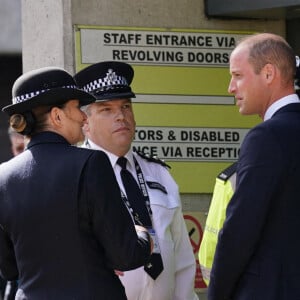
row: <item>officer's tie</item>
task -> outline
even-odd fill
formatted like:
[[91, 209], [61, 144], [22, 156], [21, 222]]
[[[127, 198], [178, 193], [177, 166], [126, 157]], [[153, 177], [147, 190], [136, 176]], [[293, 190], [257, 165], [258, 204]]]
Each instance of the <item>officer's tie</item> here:
[[[127, 163], [127, 159], [124, 157], [118, 157], [117, 163], [121, 168], [121, 177], [126, 193], [128, 202], [136, 224], [139, 225], [150, 228], [152, 227], [152, 223], [144, 199], [144, 197], [136, 181], [130, 171], [128, 171], [126, 167]], [[156, 279], [163, 269], [163, 265], [162, 260], [160, 253], [152, 253], [150, 260], [144, 267], [145, 271], [154, 279]]]
[[117, 164], [121, 166], [121, 177], [126, 193], [128, 201], [132, 209], [132, 212], [134, 216], [134, 220], [137, 225], [141, 225], [147, 227], [151, 227], [152, 223], [141, 191], [135, 179], [131, 173], [126, 167], [127, 163], [127, 159], [125, 157], [121, 157], [117, 159]]

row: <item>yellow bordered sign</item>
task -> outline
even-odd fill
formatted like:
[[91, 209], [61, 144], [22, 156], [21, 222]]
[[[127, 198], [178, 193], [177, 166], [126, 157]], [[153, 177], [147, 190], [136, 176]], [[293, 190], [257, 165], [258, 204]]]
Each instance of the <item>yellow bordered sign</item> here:
[[228, 94], [227, 90], [230, 78], [228, 66], [230, 53], [239, 39], [254, 32], [178, 29], [146, 28], [95, 26], [75, 25], [75, 44], [76, 72], [90, 64], [105, 60], [120, 60], [131, 64], [136, 72], [132, 85], [137, 97], [134, 101], [134, 107], [137, 124], [136, 138], [133, 146], [151, 155], [155, 155], [167, 161], [172, 168], [171, 172], [179, 185], [181, 193], [211, 193], [214, 185], [216, 175], [230, 163], [237, 159], [240, 145], [247, 131], [261, 120], [255, 116], [244, 117], [240, 115], [235, 105], [233, 96]]

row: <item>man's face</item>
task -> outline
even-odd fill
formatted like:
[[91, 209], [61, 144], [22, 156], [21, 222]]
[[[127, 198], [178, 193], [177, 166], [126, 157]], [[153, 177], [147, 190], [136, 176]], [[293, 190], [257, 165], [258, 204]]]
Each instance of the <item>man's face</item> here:
[[75, 144], [84, 140], [84, 135], [82, 129], [84, 125], [86, 122], [86, 115], [80, 108], [79, 101], [77, 100], [69, 100], [61, 110], [63, 111], [62, 117], [63, 119], [64, 132], [64, 136], [68, 141], [71, 144]]
[[16, 134], [12, 134], [10, 138], [11, 142], [11, 150], [14, 156], [16, 156], [22, 152], [24, 151], [25, 146], [24, 137], [22, 135]]
[[228, 92], [235, 95], [236, 105], [239, 106], [239, 112], [244, 115], [257, 114], [262, 116], [265, 110], [264, 106], [267, 100], [266, 98], [268, 94], [267, 91], [267, 86], [265, 83], [265, 79], [262, 72], [256, 74], [253, 67], [248, 60], [249, 50], [245, 47], [241, 47], [235, 49], [232, 53], [230, 59], [230, 66], [231, 80], [228, 88]]
[[118, 156], [121, 156], [126, 154], [130, 148], [135, 132], [135, 121], [131, 101], [130, 99], [115, 99], [107, 101], [94, 103], [89, 105], [87, 113], [88, 117], [87, 123], [84, 128], [87, 136], [90, 139], [96, 144], [108, 151]]

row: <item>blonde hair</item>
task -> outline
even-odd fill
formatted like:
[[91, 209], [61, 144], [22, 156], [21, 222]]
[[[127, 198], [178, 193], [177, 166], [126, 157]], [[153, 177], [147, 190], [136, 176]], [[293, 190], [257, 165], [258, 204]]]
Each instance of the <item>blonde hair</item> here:
[[47, 119], [47, 115], [53, 107], [58, 107], [62, 108], [64, 105], [57, 105], [55, 106], [40, 106], [32, 109], [32, 111], [28, 111], [23, 113], [14, 114], [10, 116], [9, 124], [10, 122], [10, 127], [18, 133], [29, 136], [31, 136], [36, 133], [44, 131], [48, 126]]
[[20, 114], [12, 114], [14, 115], [10, 116], [9, 125], [10, 123], [10, 128], [12, 128], [12, 130], [18, 133], [22, 133], [25, 129], [27, 125], [27, 122], [24, 115]]
[[238, 46], [246, 46], [249, 50], [249, 54], [248, 61], [253, 67], [256, 74], [260, 73], [260, 72], [265, 65], [269, 63], [276, 66], [282, 75], [283, 82], [287, 84], [293, 82], [296, 73], [296, 69], [295, 54], [293, 50], [290, 46], [285, 39], [278, 35], [273, 34], [269, 33], [263, 33], [250, 36], [243, 39], [239, 42]]

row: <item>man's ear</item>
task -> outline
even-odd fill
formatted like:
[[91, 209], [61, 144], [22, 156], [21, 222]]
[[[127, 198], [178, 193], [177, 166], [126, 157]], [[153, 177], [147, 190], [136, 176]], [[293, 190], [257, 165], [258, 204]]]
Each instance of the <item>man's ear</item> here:
[[262, 70], [262, 73], [267, 83], [271, 83], [274, 79], [276, 75], [276, 67], [272, 64], [269, 63], [265, 65]]
[[88, 122], [88, 118], [85, 124], [84, 124], [82, 128], [84, 133], [85, 134], [89, 132], [90, 130], [89, 123]]

